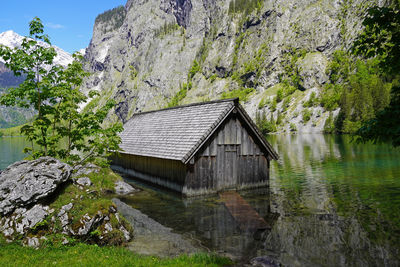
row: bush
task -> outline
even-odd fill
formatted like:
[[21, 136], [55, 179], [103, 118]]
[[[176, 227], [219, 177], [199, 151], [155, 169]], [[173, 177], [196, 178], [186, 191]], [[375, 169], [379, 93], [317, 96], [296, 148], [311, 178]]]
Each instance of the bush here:
[[303, 107], [311, 107], [315, 105], [316, 105], [317, 101], [316, 93], [314, 92], [312, 92], [308, 100], [309, 101], [306, 101], [303, 105]]
[[297, 131], [297, 128], [295, 124], [294, 123], [290, 123], [290, 131], [294, 132]]
[[277, 93], [276, 98], [277, 103], [281, 102], [284, 97], [284, 93], [283, 88], [279, 88], [281, 89], [278, 89]]
[[311, 113], [309, 109], [305, 108], [302, 113], [303, 121], [304, 123], [308, 122], [311, 118]]
[[189, 71], [189, 80], [191, 80], [195, 75], [195, 74], [201, 70], [201, 67], [197, 60], [194, 60], [191, 68]]
[[272, 112], [270, 120], [267, 120], [265, 112], [259, 113], [261, 112], [256, 112], [256, 124], [257, 126], [260, 130], [263, 135], [265, 135], [276, 131], [277, 130], [276, 125], [273, 119]]

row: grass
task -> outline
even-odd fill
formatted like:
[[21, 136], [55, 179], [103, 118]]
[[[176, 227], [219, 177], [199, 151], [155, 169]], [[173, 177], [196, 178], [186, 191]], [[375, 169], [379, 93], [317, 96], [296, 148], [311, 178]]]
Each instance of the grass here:
[[221, 99], [227, 99], [239, 97], [240, 101], [245, 102], [248, 100], [249, 95], [255, 91], [255, 89], [253, 88], [247, 88], [241, 87], [243, 88], [236, 89], [231, 91], [223, 92], [221, 96]]
[[225, 266], [233, 264], [229, 259], [220, 257], [215, 255], [203, 254], [196, 254], [191, 256], [183, 255], [179, 257], [162, 259], [155, 257], [135, 254], [125, 248], [119, 247], [99, 247], [96, 245], [90, 245], [79, 243], [74, 246], [66, 246], [58, 248], [50, 247], [49, 248], [35, 249], [27, 247], [23, 247], [15, 244], [0, 245], [0, 265], [5, 267], [8, 266], [82, 266], [144, 266], [148, 267], [153, 266]]

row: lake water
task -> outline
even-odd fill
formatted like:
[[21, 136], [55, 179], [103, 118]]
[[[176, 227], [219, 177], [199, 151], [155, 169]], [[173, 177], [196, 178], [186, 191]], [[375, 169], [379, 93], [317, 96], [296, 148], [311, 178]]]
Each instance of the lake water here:
[[[318, 135], [276, 135], [267, 137], [280, 156], [279, 160], [271, 164], [270, 188], [239, 193], [258, 213], [270, 225], [271, 229], [257, 232], [241, 228], [217, 196], [192, 199], [183, 199], [173, 193], [143, 184], [133, 179], [127, 180], [144, 190], [134, 195], [120, 199], [140, 210], [159, 222], [192, 239], [211, 251], [230, 256], [245, 262], [256, 256], [265, 256], [269, 263], [280, 263], [286, 266], [400, 266], [400, 149], [394, 149], [387, 145], [358, 145], [350, 142], [350, 138], [346, 136]], [[13, 161], [23, 158], [21, 151], [25, 144], [21, 138], [0, 138], [0, 170]]]
[[277, 135], [267, 137], [280, 156], [279, 160], [271, 165], [271, 181], [270, 190], [260, 190], [240, 192], [241, 196], [271, 225], [271, 229], [263, 232], [248, 231], [240, 227], [217, 196], [200, 199], [183, 199], [169, 192], [143, 185], [133, 180], [129, 180], [144, 189], [142, 192], [122, 200], [177, 232], [200, 241], [203, 246], [224, 255], [228, 255], [245, 262], [256, 256], [266, 256], [268, 263], [280, 263], [286, 266], [399, 266], [400, 259], [400, 149], [394, 149], [387, 145], [358, 145], [350, 142], [350, 138], [346, 136], [316, 135], [295, 135], [281, 136]]
[[15, 162], [23, 159], [26, 155], [22, 152], [25, 147], [29, 145], [28, 144], [24, 137], [0, 137], [0, 170], [4, 169], [11, 164]]

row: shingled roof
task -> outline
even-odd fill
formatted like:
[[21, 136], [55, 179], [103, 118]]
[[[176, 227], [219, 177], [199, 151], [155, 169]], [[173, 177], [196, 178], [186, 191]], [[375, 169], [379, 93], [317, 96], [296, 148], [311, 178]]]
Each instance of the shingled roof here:
[[[198, 103], [155, 111], [146, 112], [135, 114], [124, 126], [124, 130], [121, 134], [122, 142], [120, 146], [123, 150], [122, 153], [151, 157], [178, 160], [187, 163], [194, 154], [223, 121], [236, 107], [240, 109], [249, 120], [250, 118], [240, 106], [237, 99], [227, 99], [202, 103]], [[265, 145], [272, 158], [277, 159], [277, 154], [263, 137], [261, 136], [263, 145]], [[252, 125], [257, 135], [261, 135], [256, 128]]]

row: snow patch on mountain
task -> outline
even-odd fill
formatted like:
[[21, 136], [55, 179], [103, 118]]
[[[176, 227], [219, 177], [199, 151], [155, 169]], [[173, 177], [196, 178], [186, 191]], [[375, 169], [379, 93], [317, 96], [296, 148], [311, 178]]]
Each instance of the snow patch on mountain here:
[[[25, 37], [22, 36], [18, 34], [11, 30], [1, 33], [0, 34], [0, 44], [11, 48], [15, 48], [20, 46], [22, 42]], [[56, 58], [55, 58], [54, 62], [63, 66], [67, 66], [68, 64], [72, 63], [73, 59], [71, 55], [60, 48], [56, 46], [51, 46], [56, 50], [57, 54]], [[49, 47], [49, 45], [48, 44], [41, 41], [38, 41], [39, 44], [45, 47]]]

